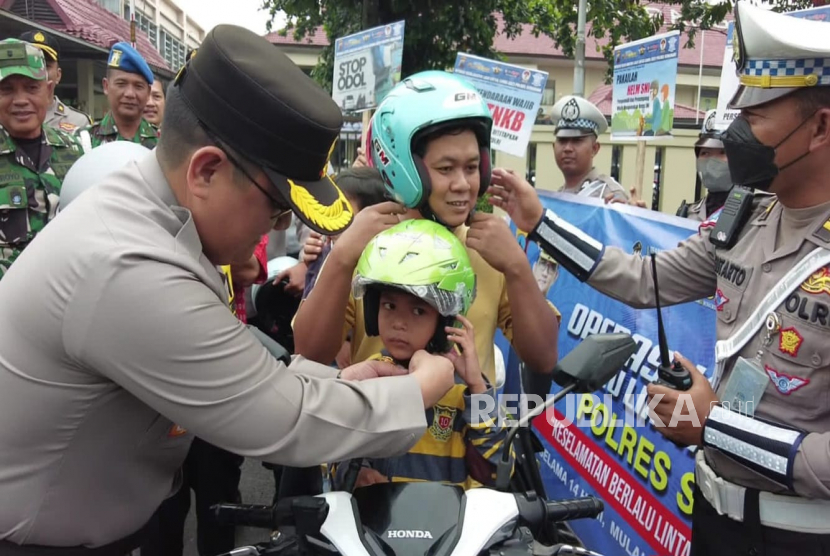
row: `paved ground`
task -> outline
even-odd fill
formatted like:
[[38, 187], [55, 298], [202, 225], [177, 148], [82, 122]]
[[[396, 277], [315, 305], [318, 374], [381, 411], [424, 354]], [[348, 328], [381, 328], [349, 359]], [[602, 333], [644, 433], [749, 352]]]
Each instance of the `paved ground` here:
[[[259, 504], [270, 504], [274, 493], [274, 482], [272, 472], [262, 467], [260, 462], [248, 458], [243, 465], [240, 489], [244, 503]], [[199, 556], [196, 545], [195, 499], [191, 503], [191, 510], [185, 526], [185, 541], [184, 556]], [[267, 539], [267, 532], [262, 530], [240, 528], [237, 532], [237, 546], [250, 545]], [[154, 556], [152, 555], [140, 555], [140, 551], [135, 551], [134, 556]]]

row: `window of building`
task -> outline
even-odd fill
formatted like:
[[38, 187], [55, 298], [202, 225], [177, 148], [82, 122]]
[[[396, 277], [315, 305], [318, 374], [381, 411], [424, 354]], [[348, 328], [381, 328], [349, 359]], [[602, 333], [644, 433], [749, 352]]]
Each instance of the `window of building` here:
[[704, 88], [701, 89], [700, 98], [699, 109], [704, 112], [718, 108], [717, 107], [718, 89]]
[[[136, 10], [136, 27], [145, 33], [148, 37], [152, 45], [158, 50], [158, 26], [147, 16], [139, 10]], [[131, 19], [129, 2], [124, 2], [122, 11], [124, 18], [129, 21]]]
[[540, 125], [551, 125], [552, 123], [550, 117], [550, 110], [553, 104], [555, 104], [555, 81], [549, 79], [544, 90], [536, 119], [535, 124]]
[[167, 63], [170, 68], [177, 70], [184, 65], [187, 49], [185, 45], [179, 40], [166, 31], [166, 29], [161, 28], [159, 34], [159, 45], [158, 50]]
[[612, 155], [610, 176], [614, 179], [619, 182], [621, 173], [622, 157], [623, 148], [619, 145], [612, 145]]
[[660, 192], [662, 184], [663, 170], [662, 166], [665, 153], [665, 147], [656, 147], [655, 152], [653, 183], [652, 210], [659, 210]]
[[527, 155], [526, 178], [529, 183], [535, 187], [536, 187], [536, 166], [537, 144], [532, 142], [528, 144]]

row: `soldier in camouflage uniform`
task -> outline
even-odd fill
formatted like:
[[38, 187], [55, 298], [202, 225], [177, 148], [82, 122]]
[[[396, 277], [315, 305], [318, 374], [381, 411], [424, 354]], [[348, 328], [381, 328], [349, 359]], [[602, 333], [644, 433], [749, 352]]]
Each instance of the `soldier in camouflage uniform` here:
[[[71, 166], [83, 153], [81, 146], [73, 136], [44, 124], [47, 111], [52, 99], [54, 84], [48, 80], [45, 61], [41, 51], [28, 43], [15, 39], [7, 39], [0, 42], [0, 278], [33, 238], [54, 217], [63, 178]], [[33, 82], [39, 86], [32, 87]]]
[[110, 111], [100, 120], [87, 129], [81, 130], [78, 135], [85, 149], [93, 148], [110, 141], [132, 141], [151, 149], [155, 147], [159, 138], [158, 130], [143, 117], [143, 112], [150, 95], [150, 88], [154, 81], [153, 75], [148, 65], [141, 55], [127, 43], [119, 42], [112, 46], [109, 56], [107, 76], [103, 81], [104, 90], [110, 105]]

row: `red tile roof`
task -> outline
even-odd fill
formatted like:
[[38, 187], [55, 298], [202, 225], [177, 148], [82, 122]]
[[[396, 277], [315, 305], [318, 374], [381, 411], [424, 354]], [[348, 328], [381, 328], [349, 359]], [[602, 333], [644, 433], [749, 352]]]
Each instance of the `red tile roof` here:
[[[115, 43], [121, 41], [130, 42], [130, 23], [92, 0], [49, 0], [50, 4], [63, 22], [63, 25], [46, 24], [56, 29], [108, 50]], [[166, 62], [143, 31], [136, 29], [136, 48], [150, 65], [163, 70], [171, 71]]]
[[[514, 39], [509, 39], [501, 33], [502, 25], [501, 15], [496, 14], [499, 30], [494, 42], [495, 49], [503, 54], [560, 58], [565, 58], [562, 50], [556, 47], [552, 39], [546, 35], [532, 36], [532, 25], [524, 25], [521, 33]], [[684, 36], [682, 40], [684, 48], [681, 48], [679, 56], [679, 65], [698, 66], [700, 62], [701, 48], [703, 48], [703, 66], [718, 68], [722, 66], [723, 57], [726, 41], [726, 29], [724, 24], [722, 29], [713, 29], [705, 32], [705, 40], [698, 31], [695, 41], [695, 48], [685, 48], [689, 38]], [[300, 41], [295, 41], [291, 30], [285, 38], [274, 32], [265, 36], [271, 43], [279, 45], [314, 46], [321, 47], [330, 43], [322, 27], [318, 27], [313, 34]], [[647, 3], [646, 9], [653, 12], [662, 12], [665, 22], [670, 24], [679, 18], [679, 12], [675, 6], [657, 3]], [[590, 60], [604, 60], [598, 47], [608, 43], [606, 39], [599, 40], [586, 33], [586, 57]], [[732, 20], [732, 15], [728, 14], [727, 21]], [[589, 22], [587, 29], [589, 33], [591, 27]], [[665, 25], [661, 32], [666, 31]]]
[[264, 37], [273, 44], [307, 46], [324, 47], [328, 45], [329, 41], [325, 32], [321, 25], [313, 30], [313, 32], [300, 41], [294, 41], [293, 34], [294, 30], [289, 30], [286, 37], [280, 36], [278, 32], [271, 32]]
[[[612, 99], [613, 85], [603, 85], [594, 90], [587, 99], [592, 103], [607, 117], [611, 116]], [[674, 117], [679, 120], [695, 120], [696, 116], [701, 122], [705, 117], [705, 112], [680, 104], [675, 103], [674, 108]]]

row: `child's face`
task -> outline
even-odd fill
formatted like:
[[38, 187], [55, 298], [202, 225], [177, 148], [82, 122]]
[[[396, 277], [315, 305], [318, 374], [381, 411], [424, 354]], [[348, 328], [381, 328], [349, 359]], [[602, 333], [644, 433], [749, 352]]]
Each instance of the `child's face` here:
[[408, 360], [417, 351], [425, 348], [435, 333], [438, 322], [439, 314], [432, 306], [412, 295], [403, 292], [391, 291], [383, 291], [380, 296], [380, 304], [378, 318], [379, 333], [386, 349], [393, 358], [400, 361]]
[[429, 205], [433, 213], [449, 227], [454, 228], [464, 223], [475, 206], [480, 186], [480, 152], [478, 142], [473, 131], [466, 130], [458, 134], [445, 135], [432, 140], [428, 145], [423, 158], [424, 163], [428, 170], [432, 186]]

